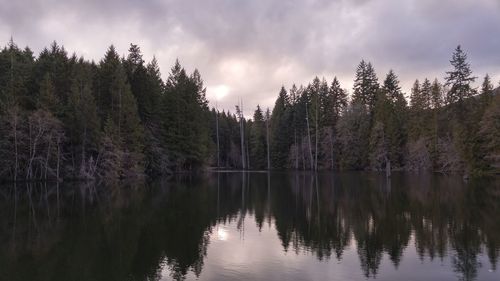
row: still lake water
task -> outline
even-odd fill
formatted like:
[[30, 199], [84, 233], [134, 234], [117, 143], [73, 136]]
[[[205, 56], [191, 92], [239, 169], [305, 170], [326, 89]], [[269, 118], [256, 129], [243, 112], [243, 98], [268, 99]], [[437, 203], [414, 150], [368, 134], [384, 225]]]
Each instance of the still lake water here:
[[0, 188], [0, 280], [18, 281], [73, 280], [97, 281], [125, 280], [395, 280], [500, 280], [500, 186], [499, 179], [463, 182], [460, 177], [396, 174], [389, 180], [380, 175], [365, 173], [321, 174], [299, 173], [245, 173], [233, 172], [190, 176], [147, 184], [135, 183], [112, 187], [85, 185], [30, 185], [4, 186]]

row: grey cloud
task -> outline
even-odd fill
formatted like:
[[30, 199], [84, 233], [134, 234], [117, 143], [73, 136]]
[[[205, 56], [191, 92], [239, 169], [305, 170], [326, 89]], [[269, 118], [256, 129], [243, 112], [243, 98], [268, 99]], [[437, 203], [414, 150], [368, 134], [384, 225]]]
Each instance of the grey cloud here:
[[496, 0], [445, 0], [441, 1], [427, 0], [355, 0], [291, 0], [287, 1], [269, 0], [214, 0], [200, 1], [160, 0], [138, 1], [131, 0], [85, 1], [0, 0], [0, 40], [6, 41], [12, 34], [19, 44], [26, 44], [38, 51], [55, 39], [65, 45], [70, 52], [75, 51], [91, 59], [99, 60], [109, 44], [114, 43], [124, 55], [130, 42], [139, 43], [147, 59], [156, 54], [165, 77], [177, 56], [189, 71], [199, 68], [210, 90], [225, 84], [230, 90], [229, 95], [219, 101], [221, 107], [233, 110], [238, 97], [242, 97], [247, 105], [247, 114], [258, 103], [266, 107], [271, 105], [282, 84], [288, 87], [293, 83], [306, 83], [316, 75], [325, 75], [329, 81], [336, 75], [340, 77], [344, 87], [350, 88], [357, 63], [363, 58], [374, 63], [380, 78], [391, 68], [395, 70], [407, 90], [415, 78], [443, 78], [453, 48], [461, 43], [468, 52], [476, 75], [481, 76], [488, 72], [498, 81], [500, 73], [500, 3]]

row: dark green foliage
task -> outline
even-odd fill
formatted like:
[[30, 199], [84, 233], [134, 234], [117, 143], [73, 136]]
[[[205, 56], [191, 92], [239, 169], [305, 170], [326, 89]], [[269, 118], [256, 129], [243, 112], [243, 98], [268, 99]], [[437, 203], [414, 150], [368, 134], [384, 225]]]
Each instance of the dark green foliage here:
[[388, 151], [388, 159], [391, 163], [391, 166], [395, 168], [402, 168], [404, 164], [404, 151], [407, 139], [407, 104], [403, 94], [399, 85], [399, 80], [391, 69], [387, 75], [376, 102], [375, 113], [375, 120], [381, 122], [385, 130], [385, 135], [387, 139]]
[[347, 110], [337, 125], [337, 128], [342, 151], [341, 154], [341, 168], [351, 170], [360, 170], [368, 168], [369, 150], [370, 128], [370, 118], [366, 108], [362, 105], [358, 103], [353, 103]]
[[481, 147], [485, 154], [486, 161], [492, 164], [492, 168], [496, 169], [497, 173], [500, 169], [500, 95], [497, 89], [497, 94], [493, 97], [491, 102], [486, 109], [481, 119], [480, 123], [479, 136], [482, 138]]
[[74, 68], [71, 90], [67, 106], [67, 113], [64, 119], [66, 126], [67, 139], [70, 150], [72, 161], [71, 169], [75, 177], [91, 178], [95, 177], [95, 166], [96, 156], [99, 149], [99, 143], [101, 135], [101, 121], [97, 114], [97, 108], [92, 89], [93, 81], [92, 68], [82, 60]]
[[476, 97], [476, 92], [471, 85], [474, 79], [464, 52], [458, 46], [451, 61], [454, 70], [447, 72], [446, 86], [442, 86], [436, 78], [433, 82], [425, 78], [421, 84], [417, 79], [411, 91], [409, 108], [396, 75], [391, 69], [387, 75], [382, 86], [379, 86], [373, 66], [363, 60], [357, 67], [351, 103], [347, 108], [347, 94], [341, 88], [336, 78], [329, 88], [325, 86], [326, 82], [316, 77], [307, 87], [292, 87], [289, 96], [283, 87], [276, 102], [272, 117], [273, 123], [271, 133], [273, 137], [271, 152], [274, 168], [312, 169], [353, 169], [357, 170], [370, 169], [379, 170], [386, 169], [386, 165], [397, 170], [464, 171], [478, 175], [498, 166], [498, 149], [495, 142], [498, 129], [495, 122], [497, 102], [489, 76], [485, 77], [480, 97]]
[[288, 157], [289, 147], [291, 143], [290, 134], [288, 123], [290, 120], [290, 103], [288, 93], [283, 86], [280, 91], [271, 115], [271, 155], [272, 167], [278, 169], [286, 168]]
[[470, 84], [475, 81], [476, 77], [473, 78], [469, 63], [467, 61], [467, 54], [462, 50], [460, 44], [455, 50], [451, 59], [450, 62], [453, 67], [451, 71], [445, 72], [447, 73], [446, 82], [446, 86], [450, 86], [450, 90], [447, 92], [446, 99], [446, 103], [451, 104], [458, 103], [459, 106], [466, 99], [470, 97], [474, 94], [474, 90]]
[[191, 76], [188, 76], [177, 60], [174, 66], [173, 66], [165, 87], [165, 92], [162, 96], [161, 103], [161, 115], [163, 136], [169, 157], [175, 169], [189, 170], [200, 167], [204, 164], [208, 157], [209, 133], [209, 112], [205, 95], [205, 90], [199, 73], [196, 69]]
[[249, 143], [250, 151], [250, 162], [252, 165], [251, 167], [254, 169], [267, 169], [266, 150], [266, 126], [263, 113], [259, 105], [253, 114], [253, 121], [250, 127], [250, 139]]
[[378, 79], [376, 75], [375, 71], [371, 63], [366, 63], [363, 59], [358, 66], [356, 72], [355, 80], [354, 81], [352, 101], [354, 103], [358, 103], [367, 107], [371, 111], [375, 105], [377, 92], [379, 87]]
[[451, 59], [452, 70], [448, 72], [444, 86], [437, 80], [416, 81], [411, 91], [409, 108], [396, 75], [391, 69], [380, 86], [373, 65], [363, 60], [357, 67], [351, 102], [336, 77], [329, 86], [326, 79], [315, 78], [306, 87], [293, 85], [289, 91], [282, 87], [272, 110], [265, 113], [258, 105], [251, 119], [246, 119], [239, 106], [235, 115], [228, 111], [210, 110], [205, 96], [206, 90], [200, 74], [196, 69], [189, 75], [177, 60], [166, 81], [162, 80], [157, 60], [146, 63], [138, 46], [131, 43], [127, 57], [120, 58], [114, 47], [110, 46], [98, 64], [68, 55], [63, 47], [53, 43], [35, 59], [30, 49], [20, 50], [12, 40], [0, 52], [0, 132], [3, 137], [0, 141], [0, 180], [52, 180], [61, 178], [114, 180], [145, 175], [159, 176], [178, 171], [191, 171], [209, 166], [221, 168], [318, 170], [323, 169], [382, 170], [388, 166], [400, 170], [463, 171], [475, 174], [499, 170], [499, 90], [493, 87], [489, 76], [485, 76], [479, 95], [472, 85], [475, 80], [464, 52], [458, 46]]
[[24, 50], [19, 49], [12, 39], [0, 53], [0, 103], [4, 106], [10, 106], [14, 104], [19, 104], [23, 106], [32, 108], [36, 102], [32, 92], [30, 91], [32, 86], [32, 71], [34, 60], [32, 51], [28, 48]]
[[197, 70], [189, 77], [177, 61], [167, 84], [162, 81], [156, 59], [145, 65], [139, 46], [131, 44], [127, 58], [121, 60], [113, 46], [109, 47], [104, 57], [97, 65], [74, 56], [68, 57], [65, 49], [54, 42], [49, 48], [44, 49], [36, 60], [28, 48], [21, 50], [11, 41], [0, 53], [0, 130], [5, 137], [0, 141], [0, 154], [2, 158], [0, 176], [2, 180], [73, 178], [86, 179], [102, 178], [108, 180], [141, 176], [145, 173], [152, 175], [166, 174], [173, 171], [199, 168], [208, 163], [210, 140], [209, 113], [203, 83]]

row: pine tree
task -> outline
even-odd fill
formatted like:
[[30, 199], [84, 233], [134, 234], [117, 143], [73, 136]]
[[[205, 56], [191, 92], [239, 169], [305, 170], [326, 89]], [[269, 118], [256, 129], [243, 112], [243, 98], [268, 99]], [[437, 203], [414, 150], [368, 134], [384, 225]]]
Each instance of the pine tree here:
[[283, 86], [280, 91], [271, 115], [271, 160], [274, 168], [278, 169], [282, 169], [286, 167], [290, 143], [288, 122], [289, 116], [289, 106], [290, 106], [288, 94]]
[[79, 168], [73, 166], [73, 172], [79, 176], [85, 178], [93, 178], [96, 176], [95, 172], [100, 134], [100, 121], [97, 114], [97, 108], [94, 97], [92, 94], [92, 78], [91, 69], [81, 61], [75, 68], [73, 76], [73, 81], [68, 101], [68, 111], [64, 119], [66, 124], [72, 124], [66, 128], [68, 135], [68, 140], [72, 148], [71, 154], [73, 159], [78, 159], [72, 162], [78, 164]]
[[396, 103], [399, 99], [404, 98], [402, 95], [401, 88], [399, 85], [399, 81], [397, 76], [396, 75], [393, 70], [390, 70], [386, 76], [382, 87], [382, 91], [384, 91], [387, 97], [392, 103]]
[[112, 98], [111, 89], [112, 89], [111, 85], [114, 79], [118, 69], [121, 65], [120, 59], [113, 45], [111, 45], [108, 49], [103, 59], [100, 63], [98, 67], [98, 71], [97, 84], [95, 88], [96, 93], [95, 94], [96, 102], [98, 106], [98, 112], [103, 125], [107, 121], [110, 110], [111, 111], [114, 104]]
[[440, 134], [441, 123], [440, 120], [442, 116], [442, 112], [443, 90], [442, 86], [437, 79], [434, 79], [431, 86], [431, 118], [430, 125], [431, 123], [430, 136], [430, 151], [432, 162], [433, 167], [437, 167], [437, 164], [439, 156], [438, 146]]
[[0, 51], [0, 104], [5, 108], [18, 105], [24, 107], [32, 109], [35, 107], [36, 100], [31, 94], [36, 89], [32, 89], [33, 64], [34, 64], [33, 52], [27, 47], [23, 50], [18, 47], [11, 38], [7, 46]]
[[437, 109], [441, 107], [442, 105], [443, 98], [442, 91], [442, 86], [437, 79], [435, 79], [432, 84], [431, 87], [431, 106], [433, 109]]
[[137, 101], [139, 115], [143, 123], [150, 123], [155, 116], [153, 116], [157, 111], [155, 107], [157, 106], [160, 94], [157, 89], [152, 88], [153, 86], [149, 83], [155, 83], [150, 81], [154, 77], [149, 77], [140, 49], [137, 45], [130, 44], [129, 53], [126, 60], [124, 60], [123, 64], [130, 86], [132, 92]]
[[424, 105], [422, 92], [419, 80], [417, 79], [414, 83], [411, 89], [410, 100], [410, 117], [409, 132], [409, 136], [411, 140], [417, 140], [421, 133], [422, 121], [421, 115], [423, 111]]
[[334, 78], [331, 85], [329, 89], [330, 98], [332, 99], [332, 106], [331, 110], [333, 111], [334, 125], [336, 125], [336, 123], [340, 117], [347, 107], [348, 103], [346, 90], [342, 89], [338, 80], [336, 76]]
[[[460, 154], [460, 158], [465, 161], [467, 173], [475, 173], [483, 168], [482, 156], [478, 155], [477, 151], [479, 144], [477, 130], [478, 115], [474, 116], [477, 111], [477, 101], [474, 99], [470, 99], [477, 91], [470, 85], [477, 79], [472, 75], [472, 71], [468, 62], [466, 53], [462, 51], [460, 44], [454, 52], [450, 62], [454, 69], [447, 72], [446, 83], [450, 88], [446, 95], [446, 101], [449, 106], [452, 120], [451, 125], [454, 143], [457, 147]], [[469, 115], [469, 119], [464, 117]]]
[[254, 113], [252, 125], [250, 129], [250, 143], [249, 141], [250, 149], [250, 157], [253, 169], [266, 169], [266, 140], [265, 135], [266, 133], [264, 117], [263, 113], [259, 105], [258, 106]]
[[[341, 115], [347, 106], [347, 92], [341, 88], [339, 82], [335, 76], [329, 88], [321, 91], [320, 106], [320, 154], [320, 165], [324, 168], [332, 169], [338, 165], [338, 156], [340, 153], [337, 138], [336, 126]], [[323, 82], [322, 87], [323, 89], [325, 87]]]
[[472, 72], [470, 68], [470, 65], [467, 61], [467, 55], [462, 49], [460, 45], [455, 49], [451, 60], [449, 61], [453, 67], [453, 70], [446, 72], [447, 76], [445, 85], [450, 87], [450, 90], [447, 92], [446, 99], [447, 104], [452, 104], [457, 102], [462, 103], [462, 101], [472, 96], [475, 91], [470, 85], [475, 81], [476, 77], [472, 76]]
[[388, 159], [393, 167], [402, 167], [404, 164], [404, 148], [406, 144], [407, 137], [406, 126], [407, 115], [406, 106], [406, 101], [399, 85], [399, 81], [392, 69], [387, 75], [383, 85], [377, 97], [377, 102], [375, 108], [375, 120], [382, 123], [382, 127], [385, 131], [384, 137], [387, 139], [389, 155]]
[[44, 87], [42, 87], [47, 81], [47, 76], [50, 77], [50, 82], [53, 88], [53, 94], [61, 105], [57, 113], [55, 112], [56, 117], [61, 118], [64, 111], [63, 106], [67, 104], [67, 100], [71, 89], [71, 85], [72, 69], [76, 63], [76, 56], [68, 57], [66, 50], [55, 42], [53, 42], [49, 49], [44, 49], [40, 54], [34, 67], [33, 71], [36, 78], [35, 78], [33, 91], [39, 93], [39, 96], [43, 94], [38, 91]]
[[206, 90], [199, 73], [196, 69], [191, 76], [188, 76], [185, 71], [177, 60], [171, 71], [165, 87], [165, 93], [162, 97], [161, 117], [163, 125], [162, 131], [164, 136], [165, 143], [168, 148], [168, 153], [172, 163], [177, 169], [192, 170], [200, 167], [205, 163], [208, 158], [208, 150], [210, 139], [210, 135], [208, 129], [210, 125], [209, 112], [205, 95]]
[[493, 98], [493, 93], [494, 87], [488, 74], [486, 74], [483, 81], [481, 88], [481, 108], [483, 109], [487, 107], [491, 102]]
[[[146, 65], [145, 87], [148, 97], [143, 104], [142, 110], [139, 110], [139, 115], [142, 111], [142, 122], [144, 125], [144, 140], [145, 146], [144, 150], [145, 158], [145, 168], [148, 175], [164, 175], [171, 172], [167, 149], [164, 139], [164, 133], [162, 133], [163, 125], [161, 110], [161, 100], [164, 93], [164, 84], [161, 78], [161, 75], [157, 60], [153, 57], [152, 61]], [[137, 97], [138, 93], [133, 94]]]
[[114, 130], [108, 130], [104, 136], [113, 140], [113, 148], [121, 153], [115, 153], [121, 157], [120, 162], [119, 173], [119, 177], [132, 177], [141, 176], [144, 171], [144, 157], [143, 153], [144, 145], [144, 128], [140, 120], [137, 102], [131, 90], [126, 72], [113, 46], [111, 46], [106, 53], [104, 58], [101, 62], [99, 68], [99, 82], [97, 94], [97, 100], [101, 117], [106, 126]]
[[432, 85], [430, 81], [426, 78], [425, 78], [423, 83], [422, 84], [421, 94], [423, 102], [423, 109], [427, 110], [431, 108], [432, 100]]
[[353, 94], [352, 103], [358, 103], [367, 107], [370, 111], [374, 106], [377, 93], [379, 86], [377, 77], [374, 69], [371, 63], [366, 63], [363, 59], [358, 66], [356, 72], [353, 89]]

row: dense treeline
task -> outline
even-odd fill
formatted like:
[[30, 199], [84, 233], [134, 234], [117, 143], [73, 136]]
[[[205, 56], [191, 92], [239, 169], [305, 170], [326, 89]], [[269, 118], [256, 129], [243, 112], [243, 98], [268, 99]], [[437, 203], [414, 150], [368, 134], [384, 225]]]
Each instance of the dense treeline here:
[[[289, 92], [282, 88], [276, 101], [271, 118], [271, 155], [273, 168], [287, 168], [311, 170], [324, 169], [363, 170], [420, 170], [445, 172], [462, 171], [472, 174], [483, 174], [500, 168], [500, 90], [495, 90], [490, 78], [487, 74], [480, 89], [473, 88], [472, 83], [477, 79], [472, 74], [466, 55], [458, 45], [451, 60], [452, 69], [446, 73], [445, 81], [416, 80], [409, 96], [409, 105], [396, 75], [391, 69], [380, 85], [372, 63], [363, 61], [358, 65], [354, 82], [352, 97], [348, 99], [347, 91], [341, 88], [336, 77], [330, 84], [324, 79], [315, 78], [308, 86], [293, 87]], [[250, 136], [254, 125], [250, 123]]]
[[416, 80], [408, 104], [395, 73], [390, 70], [381, 86], [371, 63], [363, 61], [358, 65], [351, 99], [335, 77], [331, 83], [315, 78], [308, 86], [292, 87], [288, 92], [283, 86], [272, 111], [257, 107], [252, 119], [245, 119], [240, 104], [234, 113], [209, 109], [202, 78], [197, 70], [189, 75], [177, 60], [171, 69], [167, 80], [163, 82], [157, 60], [145, 63], [138, 45], [131, 44], [127, 57], [120, 57], [112, 45], [99, 63], [89, 62], [75, 55], [69, 56], [63, 47], [54, 43], [35, 57], [30, 48], [20, 49], [12, 40], [0, 52], [0, 180], [92, 179], [113, 179], [163, 175], [178, 171], [190, 171], [206, 167], [257, 169], [304, 169], [381, 170], [385, 169], [412, 170], [486, 172], [498, 168], [500, 149], [500, 96], [487, 75], [479, 91], [470, 85], [474, 80], [465, 53], [458, 46], [451, 61], [453, 68], [447, 74], [445, 83]]
[[22, 50], [11, 41], [0, 53], [0, 87], [1, 93], [0, 128], [2, 135], [0, 146], [0, 178], [16, 180], [41, 180], [65, 178], [87, 179], [102, 178], [109, 179], [166, 174], [178, 170], [191, 170], [204, 165], [208, 156], [210, 143], [208, 118], [209, 114], [203, 82], [198, 71], [188, 74], [177, 61], [172, 68], [167, 81], [162, 81], [156, 59], [146, 64], [138, 46], [131, 44], [127, 57], [120, 58], [112, 45], [99, 63], [90, 62], [75, 56], [69, 56], [64, 48], [54, 42], [48, 49], [44, 49], [36, 59], [29, 48]]

